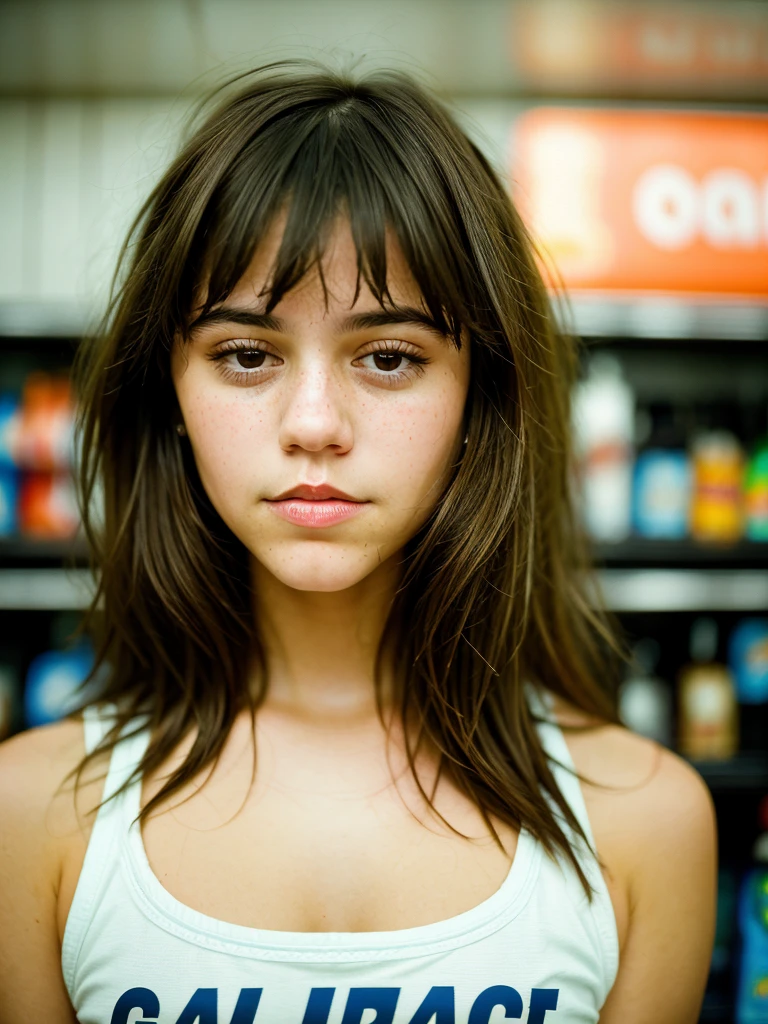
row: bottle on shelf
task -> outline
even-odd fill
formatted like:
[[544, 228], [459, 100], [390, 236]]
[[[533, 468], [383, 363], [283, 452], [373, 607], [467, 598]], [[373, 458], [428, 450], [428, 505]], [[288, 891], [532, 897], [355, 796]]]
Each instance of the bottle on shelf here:
[[24, 535], [42, 539], [66, 539], [75, 535], [81, 523], [71, 470], [74, 462], [74, 427], [75, 411], [71, 385], [66, 375], [32, 371], [22, 379], [20, 393], [5, 390], [0, 395], [0, 536]]
[[93, 653], [89, 643], [83, 642], [69, 650], [50, 650], [37, 655], [29, 665], [24, 692], [24, 725], [28, 728], [44, 725], [57, 721], [80, 706], [84, 701], [83, 682], [90, 672], [93, 662]]
[[736, 994], [735, 1017], [736, 1024], [764, 1024], [768, 1019], [768, 795], [761, 802], [759, 809], [759, 818], [762, 831], [753, 848], [753, 866], [747, 873], [742, 883], [739, 899], [738, 917], [741, 943]]
[[619, 690], [619, 711], [621, 720], [629, 729], [668, 747], [672, 746], [672, 697], [670, 687], [654, 675], [659, 656], [659, 645], [653, 638], [645, 638], [634, 645], [632, 652], [632, 664], [628, 675]]
[[585, 378], [577, 385], [573, 398], [573, 425], [582, 516], [586, 528], [593, 540], [618, 543], [629, 535], [631, 526], [631, 503], [634, 424], [634, 394], [624, 377], [621, 364], [615, 356], [602, 352], [590, 358]]
[[701, 1021], [724, 1022], [733, 1018], [733, 980], [737, 947], [736, 936], [738, 924], [739, 872], [733, 865], [723, 865], [718, 868], [716, 919], [715, 935], [708, 978], [701, 1013]]
[[651, 538], [680, 539], [688, 536], [691, 493], [691, 463], [686, 447], [685, 429], [678, 410], [669, 402], [653, 402], [647, 407], [651, 426], [648, 440], [636, 458], [633, 475], [632, 506], [632, 522], [634, 530], [639, 536]]
[[15, 460], [19, 423], [19, 402], [16, 396], [8, 392], [0, 393], [0, 536], [12, 536], [18, 528], [17, 511], [19, 484], [19, 472]]
[[693, 760], [724, 760], [733, 757], [738, 749], [738, 713], [732, 676], [726, 666], [715, 662], [718, 643], [718, 625], [712, 618], [700, 617], [693, 622], [690, 633], [689, 650], [691, 662], [680, 671], [678, 691], [678, 741], [680, 753]]
[[730, 635], [728, 647], [728, 663], [735, 682], [736, 697], [740, 708], [740, 728], [742, 749], [763, 753], [768, 752], [768, 618], [750, 617], [740, 621]]
[[755, 705], [768, 703], [768, 618], [753, 617], [742, 620], [733, 631], [729, 640], [729, 665], [734, 676], [737, 698], [740, 703]]
[[700, 542], [726, 545], [735, 543], [742, 538], [744, 531], [744, 502], [743, 495], [744, 473], [744, 452], [736, 435], [727, 429], [705, 430], [697, 434], [692, 444], [693, 485], [691, 505], [691, 532], [694, 539]]
[[745, 531], [749, 540], [763, 542], [768, 541], [768, 438], [764, 438], [754, 447], [746, 469], [744, 487], [745, 511], [746, 520]]

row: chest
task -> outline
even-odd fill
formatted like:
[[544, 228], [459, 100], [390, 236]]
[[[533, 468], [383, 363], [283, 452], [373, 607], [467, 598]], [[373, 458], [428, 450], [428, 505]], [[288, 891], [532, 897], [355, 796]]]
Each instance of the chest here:
[[[253, 759], [235, 737], [208, 779], [194, 780], [151, 815], [142, 828], [143, 847], [155, 878], [176, 900], [211, 917], [248, 927], [288, 931], [381, 931], [413, 927], [449, 918], [475, 907], [496, 892], [508, 874], [517, 844], [516, 832], [498, 822], [503, 850], [493, 839], [473, 804], [443, 778], [436, 787], [433, 812], [420, 792], [400, 751], [386, 750], [379, 742], [321, 743], [265, 733], [257, 736], [258, 769], [252, 782]], [[69, 851], [63, 873], [59, 914], [61, 935], [85, 851], [85, 842]], [[157, 794], [182, 755], [182, 751], [159, 772], [143, 780], [140, 805], [144, 806]], [[436, 781], [427, 762], [420, 765], [420, 778], [428, 792]]]
[[[447, 919], [477, 906], [496, 892], [507, 876], [517, 848], [517, 832], [497, 821], [503, 849], [495, 843], [475, 806], [443, 777], [437, 781], [428, 760], [417, 766], [424, 790], [433, 794], [433, 812], [412, 777], [401, 750], [388, 750], [372, 737], [358, 737], [355, 743], [312, 741], [266, 733], [258, 737], [258, 770], [252, 780], [252, 750], [235, 736], [208, 778], [195, 779], [156, 810], [142, 826], [142, 842], [155, 880], [180, 902], [215, 919], [254, 928], [302, 932], [359, 932], [404, 929]], [[594, 827], [599, 853], [608, 863], [606, 877], [622, 939], [626, 930], [627, 900], [621, 877], [611, 869], [609, 830], [601, 831], [601, 807], [596, 805]], [[64, 862], [59, 903], [59, 930], [62, 935], [87, 846], [86, 838], [69, 848]], [[182, 750], [159, 772], [144, 779], [140, 805], [147, 805], [185, 754]]]
[[[435, 820], [416, 820], [391, 790], [363, 797], [319, 792], [283, 792], [275, 785], [235, 817], [211, 828], [210, 807], [188, 805], [183, 813], [157, 815], [144, 826], [143, 841], [149, 863], [161, 884], [179, 901], [213, 917], [251, 927], [292, 931], [377, 931], [412, 927], [454, 916], [482, 902], [498, 889], [508, 873], [516, 838], [508, 835], [504, 852], [474, 827], [474, 840], [455, 836]], [[476, 825], [467, 813], [460, 825]]]

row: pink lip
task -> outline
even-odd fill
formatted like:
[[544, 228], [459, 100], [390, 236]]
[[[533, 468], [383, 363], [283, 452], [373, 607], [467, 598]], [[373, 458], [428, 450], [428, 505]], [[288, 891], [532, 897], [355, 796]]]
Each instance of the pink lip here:
[[267, 504], [276, 514], [295, 525], [312, 528], [320, 528], [334, 525], [354, 516], [367, 506], [368, 502], [347, 501], [336, 497], [323, 500], [309, 500], [291, 497], [281, 500], [268, 500]]

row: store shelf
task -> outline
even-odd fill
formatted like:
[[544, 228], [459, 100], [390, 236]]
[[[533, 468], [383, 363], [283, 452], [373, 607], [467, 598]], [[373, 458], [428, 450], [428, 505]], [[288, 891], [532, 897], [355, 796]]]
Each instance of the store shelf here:
[[713, 792], [752, 789], [768, 790], [768, 754], [752, 753], [745, 752], [725, 761], [697, 761], [691, 762]]
[[732, 341], [760, 341], [768, 339], [768, 302], [698, 301], [681, 296], [650, 295], [646, 296], [579, 295], [572, 292], [567, 299], [554, 298], [555, 315], [562, 328], [581, 337], [607, 338], [686, 339]]
[[700, 569], [604, 568], [599, 571], [598, 578], [605, 602], [612, 611], [625, 613], [707, 611], [761, 612], [768, 609], [768, 573], [763, 569]]
[[[597, 575], [604, 599], [610, 609], [617, 612], [720, 611], [765, 611], [768, 607], [768, 573], [762, 570], [640, 569], [601, 569]], [[93, 580], [87, 568], [66, 568], [7, 567], [0, 569], [0, 609], [48, 609], [76, 610], [87, 607], [93, 588]]]
[[632, 537], [622, 542], [610, 544], [594, 544], [593, 549], [594, 560], [600, 567], [625, 568], [710, 568], [729, 569], [733, 568], [768, 569], [768, 542], [742, 540], [734, 544], [704, 544], [690, 539], [666, 540]]
[[21, 536], [0, 537], [0, 567], [43, 567], [44, 565], [54, 568], [73, 562], [85, 563], [89, 554], [83, 535], [64, 539], [43, 539]]
[[34, 568], [5, 568], [0, 571], [0, 610], [83, 610], [90, 604], [94, 588], [93, 578], [88, 569]]

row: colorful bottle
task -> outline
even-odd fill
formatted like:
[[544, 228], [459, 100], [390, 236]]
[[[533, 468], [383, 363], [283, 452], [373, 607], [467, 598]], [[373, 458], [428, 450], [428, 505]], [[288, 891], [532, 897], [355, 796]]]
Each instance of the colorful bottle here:
[[718, 640], [718, 628], [714, 619], [698, 618], [693, 623], [690, 635], [690, 654], [692, 663], [682, 669], [679, 678], [678, 740], [680, 753], [693, 760], [721, 760], [733, 757], [738, 750], [738, 713], [732, 676], [726, 666], [715, 662]]
[[59, 720], [86, 702], [86, 694], [81, 686], [91, 670], [93, 662], [93, 651], [86, 641], [68, 651], [48, 651], [39, 655], [31, 662], [27, 675], [24, 693], [24, 714], [26, 727], [40, 726]]
[[651, 405], [649, 409], [652, 425], [650, 437], [646, 446], [638, 455], [634, 465], [632, 510], [633, 528], [639, 536], [651, 538], [680, 539], [688, 535], [691, 494], [691, 462], [685, 447], [684, 431], [672, 404], [659, 402]]
[[70, 382], [66, 377], [51, 375], [41, 371], [29, 373], [24, 383], [19, 421], [16, 458], [20, 466], [31, 470], [62, 471], [72, 466], [75, 410]]
[[755, 449], [749, 461], [745, 475], [744, 493], [746, 524], [745, 531], [748, 538], [754, 541], [768, 541], [768, 439], [764, 439]]
[[753, 705], [768, 703], [768, 618], [749, 618], [741, 621], [732, 633], [729, 642], [729, 664], [735, 680], [736, 694], [739, 703]]
[[741, 935], [741, 952], [738, 974], [735, 1013], [736, 1024], [768, 1024], [768, 796], [762, 800], [759, 813], [763, 831], [756, 843], [753, 852], [754, 867], [747, 874], [742, 884], [739, 902], [739, 927]]
[[704, 432], [698, 435], [692, 446], [693, 472], [693, 488], [691, 510], [691, 531], [694, 539], [703, 543], [730, 544], [740, 540], [744, 531], [744, 504], [743, 493], [744, 471], [744, 453], [735, 435], [726, 430]]
[[18, 399], [10, 393], [0, 393], [0, 536], [11, 536], [18, 530], [18, 513], [19, 473], [16, 463], [20, 416]]
[[623, 376], [621, 365], [616, 358], [606, 353], [599, 353], [590, 360], [587, 376], [575, 389], [573, 404], [573, 422], [583, 521], [588, 532], [594, 540], [605, 542], [618, 542], [629, 536], [631, 525], [631, 504], [634, 427], [634, 394]]
[[718, 871], [716, 925], [709, 975], [701, 1011], [701, 1021], [724, 1021], [731, 1019], [733, 1007], [733, 981], [736, 951], [737, 912], [739, 892], [739, 872], [733, 865], [720, 866]]

